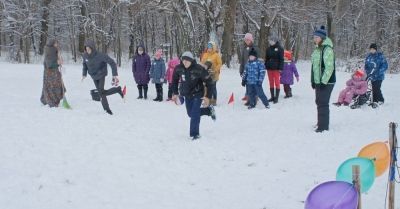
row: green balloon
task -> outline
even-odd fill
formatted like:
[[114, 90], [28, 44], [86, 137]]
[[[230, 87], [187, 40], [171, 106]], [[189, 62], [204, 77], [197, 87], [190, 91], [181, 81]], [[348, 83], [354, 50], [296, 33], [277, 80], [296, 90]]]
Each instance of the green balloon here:
[[360, 167], [360, 177], [361, 183], [360, 181], [361, 192], [364, 193], [368, 191], [372, 186], [374, 182], [375, 178], [375, 166], [372, 160], [365, 158], [359, 157], [355, 157], [357, 158], [352, 158], [347, 160], [341, 164], [337, 171], [336, 176], [336, 180], [339, 181], [343, 181], [351, 183], [353, 183], [352, 166], [355, 165], [359, 165]]

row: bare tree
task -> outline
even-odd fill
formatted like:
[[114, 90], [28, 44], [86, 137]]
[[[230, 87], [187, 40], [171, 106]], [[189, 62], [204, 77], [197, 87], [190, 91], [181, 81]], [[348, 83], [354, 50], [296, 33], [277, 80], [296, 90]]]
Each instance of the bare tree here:
[[227, 3], [225, 10], [224, 29], [224, 31], [222, 37], [222, 45], [221, 49], [222, 53], [222, 57], [223, 63], [230, 67], [230, 64], [233, 53], [233, 36], [235, 28], [234, 29], [235, 24], [236, 8], [237, 1], [235, 0], [228, 0]]

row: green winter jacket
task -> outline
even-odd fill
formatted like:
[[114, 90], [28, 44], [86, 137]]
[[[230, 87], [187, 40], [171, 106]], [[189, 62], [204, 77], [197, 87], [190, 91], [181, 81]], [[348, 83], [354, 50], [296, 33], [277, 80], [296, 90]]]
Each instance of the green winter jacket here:
[[[333, 44], [331, 40], [328, 37], [323, 41], [322, 46], [317, 46], [313, 52], [311, 56], [312, 65], [311, 76], [311, 80], [312, 84], [332, 84], [336, 82], [335, 69], [335, 57], [333, 49]], [[323, 61], [321, 58], [323, 55]]]

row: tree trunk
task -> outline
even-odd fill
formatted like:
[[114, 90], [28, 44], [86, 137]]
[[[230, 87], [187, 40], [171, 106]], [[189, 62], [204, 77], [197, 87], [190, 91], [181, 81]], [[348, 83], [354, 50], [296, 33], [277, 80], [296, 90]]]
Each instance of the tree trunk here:
[[229, 69], [230, 67], [230, 63], [232, 58], [233, 52], [233, 36], [235, 29], [234, 29], [236, 17], [236, 7], [237, 1], [235, 0], [231, 0], [227, 2], [227, 6], [225, 8], [224, 30], [222, 37], [222, 49], [221, 47], [222, 59], [224, 65], [225, 63]]
[[384, 5], [384, 2], [381, 0], [376, 0], [376, 39], [375, 39], [378, 46], [382, 46], [384, 41], [385, 29], [385, 22], [387, 22], [387, 21], [384, 16], [384, 11], [382, 7], [379, 5]]
[[84, 22], [85, 22], [87, 17], [86, 6], [86, 0], [82, 0], [81, 2], [80, 0], [80, 10], [81, 18], [82, 18], [80, 22], [79, 27], [78, 46], [79, 52], [83, 53], [85, 51], [84, 47], [85, 39], [86, 36]]
[[143, 20], [142, 24], [144, 25], [144, 33], [142, 33], [143, 35], [143, 39], [145, 46], [145, 47], [148, 53], [150, 51], [148, 47], [147, 34], [147, 24], [148, 14], [146, 10], [145, 14], [145, 18], [142, 18], [142, 22]]
[[260, 50], [260, 53], [259, 58], [265, 59], [263, 58], [265, 58], [267, 46], [268, 46], [267, 41], [269, 34], [270, 28], [266, 26], [268, 19], [267, 15], [265, 11], [263, 11], [262, 14], [261, 18], [260, 33], [259, 41], [258, 45]]
[[121, 67], [122, 61], [122, 54], [121, 37], [121, 28], [122, 30], [121, 24], [122, 20], [121, 13], [121, 5], [118, 5], [117, 14], [118, 27], [117, 28], [118, 32], [117, 30], [117, 64], [120, 68]]
[[[400, 49], [400, 15], [398, 15], [397, 20], [398, 32], [397, 30], [398, 37], [397, 50], [399, 53]], [[396, 1], [398, 2], [398, 11], [400, 11], [400, 0]]]
[[331, 29], [335, 26], [332, 25], [334, 24], [333, 21], [333, 15], [331, 11], [328, 11], [327, 16], [327, 26], [326, 30], [328, 31], [328, 37], [331, 38], [331, 39], [333, 43], [335, 39], [335, 35], [333, 30]]
[[73, 16], [72, 7], [68, 8], [70, 9], [69, 14], [70, 12], [70, 18], [68, 22], [69, 22], [69, 33], [70, 31], [69, 37], [71, 42], [70, 45], [73, 60], [76, 64], [77, 60], [76, 42], [75, 37], [75, 28], [73, 20]]
[[39, 55], [43, 55], [44, 53], [44, 48], [46, 44], [48, 35], [48, 28], [49, 10], [49, 5], [51, 2], [51, 0], [43, 0], [43, 11], [41, 23], [41, 31], [39, 45]]
[[30, 53], [29, 47], [30, 49], [30, 43], [29, 36], [27, 35], [23, 36], [26, 38], [23, 39], [23, 43], [24, 59], [24, 63], [29, 64], [30, 62], [30, 56], [29, 51]]
[[291, 39], [290, 38], [290, 28], [291, 24], [288, 22], [282, 19], [281, 22], [282, 20], [282, 36], [284, 40], [281, 41], [285, 41], [282, 44], [285, 50], [290, 50], [291, 47], [290, 46]]
[[157, 28], [156, 27], [156, 23], [155, 23], [156, 21], [154, 15], [154, 14], [151, 15], [152, 19], [151, 17], [152, 22], [151, 35], [151, 45], [153, 50], [159, 47], [154, 46], [157, 44], [155, 44], [156, 32], [155, 32]]

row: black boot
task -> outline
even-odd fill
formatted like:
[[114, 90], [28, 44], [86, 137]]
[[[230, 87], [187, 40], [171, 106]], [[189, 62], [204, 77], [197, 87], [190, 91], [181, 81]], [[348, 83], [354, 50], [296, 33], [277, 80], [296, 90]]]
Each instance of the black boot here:
[[291, 97], [292, 97], [292, 89], [289, 89], [288, 92], [288, 96]]
[[159, 90], [159, 100], [157, 101], [162, 102], [163, 100], [163, 92], [162, 85]]
[[284, 99], [286, 99], [290, 97], [290, 95], [289, 91], [290, 91], [286, 84], [284, 86], [284, 90], [285, 94]]
[[143, 90], [143, 86], [141, 85], [137, 85], [138, 90], [139, 94], [140, 95], [136, 98], [138, 99], [142, 99], [143, 97], [143, 93], [142, 95]]
[[120, 93], [121, 98], [124, 98], [124, 95], [120, 86], [117, 87], [118, 93], [119, 95]]
[[274, 101], [274, 97], [275, 89], [274, 88], [270, 88], [271, 98], [267, 101], [272, 102]]
[[108, 114], [113, 115], [112, 111], [109, 109], [104, 110], [108, 113]]
[[280, 89], [276, 89], [275, 94], [275, 96], [273, 102], [274, 104], [278, 103], [279, 93], [280, 93]]
[[145, 99], [149, 98], [147, 96], [148, 89], [148, 85], [145, 85], [143, 86], [144, 90], [144, 99]]
[[155, 99], [152, 100], [155, 101], [159, 101], [159, 96], [160, 98], [159, 94], [159, 90], [157, 86], [156, 88], [156, 93], [157, 95]]

